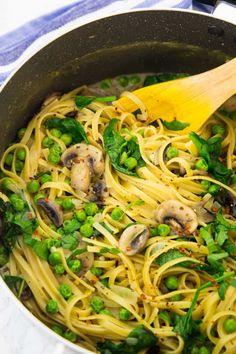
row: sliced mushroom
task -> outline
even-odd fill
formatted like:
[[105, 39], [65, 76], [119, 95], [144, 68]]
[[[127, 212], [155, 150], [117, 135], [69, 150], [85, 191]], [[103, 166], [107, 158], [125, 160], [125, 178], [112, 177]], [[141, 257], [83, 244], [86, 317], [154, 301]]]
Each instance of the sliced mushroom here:
[[81, 191], [86, 193], [89, 189], [90, 183], [91, 178], [89, 165], [87, 159], [81, 158], [77, 158], [71, 169], [71, 185], [77, 192]]
[[91, 202], [102, 203], [104, 202], [104, 198], [108, 197], [109, 195], [108, 189], [104, 181], [100, 180], [96, 182], [95, 182], [87, 196], [88, 198]]
[[141, 251], [142, 251], [146, 244], [150, 234], [149, 229], [146, 225], [140, 224], [136, 224], [128, 227], [124, 230], [120, 238], [119, 243], [119, 247], [123, 252], [125, 254], [129, 256], [131, 256]]
[[63, 221], [63, 214], [62, 210], [59, 205], [49, 200], [43, 198], [39, 198], [37, 201], [37, 204], [44, 210], [46, 214], [56, 227], [60, 227], [62, 225]]
[[93, 173], [99, 176], [104, 172], [104, 161], [102, 151], [92, 145], [88, 145], [84, 143], [80, 143], [75, 145], [74, 145], [66, 150], [61, 156], [61, 160], [64, 166], [71, 168], [73, 161], [76, 157], [89, 159], [88, 160], [91, 169]]
[[173, 232], [183, 235], [188, 235], [192, 233], [196, 229], [198, 225], [198, 221], [196, 213], [192, 209], [181, 202], [177, 200], [167, 200], [160, 204], [155, 213], [156, 222], [168, 224], [171, 228]]

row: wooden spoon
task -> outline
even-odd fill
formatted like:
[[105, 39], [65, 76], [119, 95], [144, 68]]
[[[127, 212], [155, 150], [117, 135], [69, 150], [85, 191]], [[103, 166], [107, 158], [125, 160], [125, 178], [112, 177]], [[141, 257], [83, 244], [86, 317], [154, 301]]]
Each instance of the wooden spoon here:
[[190, 131], [197, 131], [216, 110], [229, 98], [236, 93], [236, 58], [235, 58], [216, 68], [203, 73], [185, 78], [170, 81], [141, 88], [133, 92], [142, 105], [139, 105], [126, 96], [122, 97], [118, 100], [113, 102], [116, 107], [125, 111], [132, 112], [143, 106], [147, 113], [147, 122], [151, 122], [159, 118], [168, 121], [178, 120], [186, 122], [190, 124], [186, 129], [177, 132], [181, 134], [185, 134]]

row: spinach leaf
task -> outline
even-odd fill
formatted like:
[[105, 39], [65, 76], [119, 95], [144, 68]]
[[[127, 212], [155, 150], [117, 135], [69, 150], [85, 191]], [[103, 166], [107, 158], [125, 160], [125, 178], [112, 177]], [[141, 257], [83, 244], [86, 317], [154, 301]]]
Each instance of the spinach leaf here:
[[112, 341], [108, 340], [102, 343], [98, 343], [98, 348], [101, 353], [102, 354], [137, 354], [140, 350], [150, 348], [155, 348], [157, 339], [152, 332], [146, 329], [141, 325], [132, 330], [129, 334], [125, 341], [118, 343], [113, 343]]
[[29, 208], [27, 204], [22, 211], [16, 212], [12, 206], [9, 202], [5, 202], [0, 198], [0, 210], [2, 221], [2, 230], [3, 228], [2, 237], [2, 241], [3, 245], [7, 252], [9, 253], [14, 246], [19, 235], [32, 235], [32, 234], [38, 226], [37, 218], [33, 217], [32, 213]]
[[111, 102], [116, 100], [116, 96], [106, 96], [102, 97], [90, 96], [81, 96], [77, 95], [75, 99], [75, 104], [76, 102], [77, 107], [81, 109], [85, 107], [94, 101], [101, 102]]
[[[172, 249], [168, 251], [167, 252], [162, 254], [156, 259], [156, 263], [160, 266], [161, 266], [168, 262], [176, 259], [181, 258], [185, 256], [186, 255], [182, 253], [178, 250], [176, 249]], [[177, 265], [180, 266], [187, 267], [191, 266], [191, 262], [185, 261], [187, 262], [181, 262]]]
[[225, 298], [225, 294], [227, 289], [229, 285], [229, 283], [223, 282], [218, 290], [218, 294], [221, 300], [224, 300]]
[[44, 260], [47, 260], [49, 255], [48, 245], [47, 240], [41, 240], [43, 241], [35, 240], [36, 242], [33, 247], [34, 252], [38, 255], [37, 256]]
[[163, 125], [169, 130], [175, 131], [179, 131], [184, 129], [190, 125], [191, 124], [187, 122], [181, 121], [175, 119], [169, 122], [169, 121], [162, 120]]
[[119, 254], [120, 252], [120, 250], [115, 248], [112, 248], [104, 247], [100, 249], [99, 253], [104, 254], [102, 253], [106, 253]]
[[52, 117], [54, 118], [49, 118], [45, 123], [46, 128], [51, 129], [55, 128], [58, 129], [63, 133], [68, 134], [72, 137], [72, 144], [75, 144], [80, 142], [84, 140], [87, 143], [89, 143], [87, 136], [82, 125], [76, 120], [68, 117], [60, 119], [62, 118]]
[[[195, 342], [194, 338], [198, 338], [201, 334], [199, 324], [200, 326], [201, 321], [199, 320], [193, 320], [192, 318], [192, 314], [195, 307], [197, 303], [197, 301], [201, 291], [213, 285], [213, 282], [207, 282], [198, 288], [196, 291], [191, 304], [187, 312], [184, 316], [181, 316], [177, 315], [176, 318], [176, 323], [174, 327], [174, 331], [178, 334], [184, 339], [185, 343], [184, 353], [189, 353], [189, 348], [191, 348], [191, 343]], [[227, 273], [215, 279], [214, 278], [214, 283], [221, 283], [235, 275], [234, 271]]]
[[200, 156], [205, 159], [208, 165], [208, 170], [211, 175], [216, 179], [226, 184], [229, 184], [232, 173], [232, 170], [228, 168], [218, 160], [221, 152], [221, 138], [217, 137], [212, 138], [207, 141], [199, 136], [194, 132], [192, 132], [188, 135], [198, 150]]
[[125, 152], [129, 156], [134, 157], [137, 161], [137, 168], [145, 166], [145, 163], [141, 156], [140, 152], [139, 147], [134, 138], [127, 141], [115, 130], [115, 126], [119, 119], [114, 118], [110, 120], [110, 121], [104, 132], [104, 143], [105, 149], [110, 158], [113, 167], [118, 171], [125, 174], [132, 176], [138, 176], [136, 171], [131, 171], [120, 163], [121, 155]]
[[16, 276], [6, 275], [5, 277], [4, 275], [4, 280], [10, 289], [16, 294], [18, 298], [21, 298], [21, 296], [25, 289], [27, 285], [22, 277]]
[[4, 266], [7, 262], [8, 264], [9, 258], [9, 257], [8, 253], [4, 247], [2, 246], [0, 246], [0, 268]]
[[62, 235], [61, 242], [62, 240], [62, 246], [65, 250], [66, 249], [73, 251], [78, 245], [79, 241], [78, 242], [78, 237], [76, 232], [70, 234], [66, 234]]

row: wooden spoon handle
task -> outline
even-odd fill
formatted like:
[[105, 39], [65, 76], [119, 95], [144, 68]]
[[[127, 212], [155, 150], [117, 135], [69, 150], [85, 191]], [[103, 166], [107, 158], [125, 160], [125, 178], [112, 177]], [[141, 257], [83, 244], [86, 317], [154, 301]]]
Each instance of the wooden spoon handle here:
[[[186, 133], [191, 130], [198, 130], [211, 115], [230, 97], [236, 93], [236, 58], [216, 68], [200, 74], [181, 79], [175, 80], [153, 85], [136, 90], [133, 93], [142, 103], [146, 108], [148, 116], [150, 122], [159, 118], [169, 121], [175, 119], [188, 122], [190, 126], [179, 133]], [[113, 103], [117, 107], [130, 112], [137, 110], [138, 106], [135, 102], [127, 97], [123, 97]]]

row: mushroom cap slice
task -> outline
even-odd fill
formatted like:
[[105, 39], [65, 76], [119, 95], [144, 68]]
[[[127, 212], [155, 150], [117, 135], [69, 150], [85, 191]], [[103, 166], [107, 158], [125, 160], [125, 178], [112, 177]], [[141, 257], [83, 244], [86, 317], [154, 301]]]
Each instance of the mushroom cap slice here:
[[71, 171], [71, 185], [77, 192], [81, 191], [85, 193], [88, 191], [90, 184], [91, 177], [89, 165], [87, 159], [81, 158], [77, 158], [72, 166]]
[[74, 145], [69, 148], [62, 154], [61, 158], [62, 164], [70, 169], [73, 163], [73, 162], [77, 157], [87, 159], [89, 163], [89, 165], [93, 173], [99, 176], [103, 174], [105, 166], [104, 161], [103, 154], [101, 150], [90, 144], [90, 145], [84, 143], [80, 143]]
[[150, 234], [149, 229], [146, 225], [140, 224], [135, 224], [126, 228], [123, 232], [119, 240], [119, 247], [122, 251], [122, 252], [128, 256], [131, 256], [141, 251], [142, 251], [146, 244]]
[[63, 212], [60, 206], [52, 201], [43, 198], [39, 198], [37, 201], [37, 205], [39, 205], [44, 210], [46, 214], [56, 227], [60, 227], [62, 225], [63, 221]]
[[156, 219], [158, 223], [163, 223], [167, 224], [171, 227], [172, 231], [178, 234], [182, 234], [187, 235], [191, 234], [197, 228], [198, 224], [198, 219], [196, 214], [193, 209], [179, 201], [174, 199], [165, 201], [159, 205], [154, 214]]

